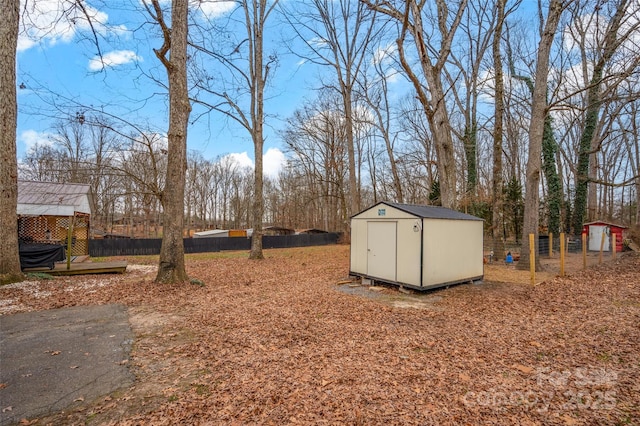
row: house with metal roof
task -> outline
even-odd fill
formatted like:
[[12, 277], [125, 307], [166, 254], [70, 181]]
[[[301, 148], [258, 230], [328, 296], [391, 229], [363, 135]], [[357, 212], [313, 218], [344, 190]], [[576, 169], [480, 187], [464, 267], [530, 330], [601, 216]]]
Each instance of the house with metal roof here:
[[72, 255], [87, 255], [90, 230], [91, 202], [91, 191], [89, 185], [82, 184], [27, 181], [18, 180], [18, 203], [17, 207], [19, 240], [28, 243], [40, 243], [65, 244], [70, 235], [72, 240]]
[[443, 207], [380, 202], [351, 217], [350, 275], [394, 284], [420, 290], [431, 289], [458, 283], [481, 280], [484, 274], [483, 255], [483, 222], [480, 218]]

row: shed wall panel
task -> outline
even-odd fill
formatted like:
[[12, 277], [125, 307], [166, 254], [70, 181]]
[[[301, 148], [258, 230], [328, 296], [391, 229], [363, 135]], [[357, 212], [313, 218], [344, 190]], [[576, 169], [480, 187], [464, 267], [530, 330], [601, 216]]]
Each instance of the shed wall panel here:
[[[399, 283], [417, 286], [421, 285], [420, 273], [421, 265], [421, 219], [414, 218], [398, 220], [397, 231], [397, 280]], [[417, 225], [415, 232], [414, 225]]]
[[479, 221], [469, 221], [434, 219], [424, 219], [423, 287], [430, 286], [443, 283], [461, 281], [481, 276], [483, 275], [483, 223]]
[[351, 272], [359, 274], [366, 274], [367, 272], [367, 225], [367, 220], [359, 220], [353, 219], [351, 222], [351, 251], [350, 268]]

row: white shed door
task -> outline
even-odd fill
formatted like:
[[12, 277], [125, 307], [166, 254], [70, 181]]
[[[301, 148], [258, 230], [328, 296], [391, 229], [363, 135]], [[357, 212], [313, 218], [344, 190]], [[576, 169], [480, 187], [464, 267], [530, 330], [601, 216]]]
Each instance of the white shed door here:
[[396, 259], [397, 243], [396, 239], [397, 227], [397, 222], [367, 222], [367, 275], [384, 280], [396, 281]]
[[599, 251], [602, 241], [602, 236], [604, 232], [605, 238], [603, 247], [603, 251], [608, 252], [610, 248], [608, 228], [607, 226], [599, 225], [589, 225], [589, 241], [588, 246], [589, 250], [594, 251]]

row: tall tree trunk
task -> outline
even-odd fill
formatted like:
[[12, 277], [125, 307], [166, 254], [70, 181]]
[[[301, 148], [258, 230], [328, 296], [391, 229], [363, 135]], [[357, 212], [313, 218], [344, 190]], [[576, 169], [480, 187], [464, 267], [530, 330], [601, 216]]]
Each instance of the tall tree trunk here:
[[[559, 236], [560, 224], [560, 210], [562, 205], [563, 197], [561, 182], [556, 168], [558, 148], [553, 134], [552, 119], [548, 111], [545, 113], [542, 146], [542, 151], [543, 169], [548, 188], [547, 207], [549, 212], [548, 227], [550, 231]], [[511, 56], [509, 62], [513, 78], [523, 81], [529, 89], [533, 97], [535, 85], [531, 77], [527, 76], [517, 75]]]
[[16, 71], [16, 58], [19, 21], [19, 1], [13, 0], [0, 0], [0, 59], [0, 96], [2, 100], [0, 104], [0, 285], [21, 280], [22, 276], [19, 258], [18, 232], [17, 225], [17, 177], [18, 179], [16, 140], [17, 116]]
[[[353, 118], [352, 97], [352, 88], [344, 85], [343, 90], [343, 95], [345, 115], [345, 127], [348, 158], [349, 180], [349, 188], [348, 192], [349, 202], [349, 210], [344, 222], [341, 226], [348, 233], [349, 229], [347, 218], [354, 214], [358, 213], [360, 205], [359, 194], [359, 188], [357, 182], [355, 150], [355, 144]], [[350, 74], [346, 76], [347, 81], [351, 80]]]
[[492, 249], [497, 259], [503, 259], [505, 254], [505, 249], [503, 219], [504, 194], [503, 185], [503, 128], [504, 106], [504, 86], [501, 47], [502, 35], [502, 31], [505, 15], [505, 8], [506, 0], [497, 0], [497, 18], [493, 44], [493, 59], [495, 74], [495, 119], [493, 139], [492, 196], [493, 201], [492, 210], [491, 235], [492, 237]]
[[254, 191], [255, 191], [252, 208], [253, 212], [253, 230], [250, 255], [249, 256], [250, 259], [264, 259], [262, 248], [263, 224], [262, 222], [264, 209], [263, 184], [263, 157], [262, 152], [263, 148], [262, 129], [261, 120], [255, 130], [254, 145], [255, 166], [254, 177]]
[[264, 202], [263, 161], [264, 137], [263, 133], [264, 111], [264, 90], [269, 71], [269, 66], [264, 64], [263, 40], [265, 23], [269, 13], [269, 9], [266, 0], [253, 0], [253, 18], [250, 20], [248, 8], [245, 7], [247, 31], [249, 37], [253, 36], [249, 43], [254, 46], [251, 50], [250, 57], [253, 92], [251, 99], [251, 112], [252, 134], [255, 162], [253, 212], [253, 229], [251, 249], [249, 259], [263, 259], [262, 242], [263, 230]]
[[[547, 114], [547, 106], [546, 97], [550, 50], [553, 42], [563, 9], [562, 0], [551, 0], [549, 5], [546, 23], [539, 42], [535, 76], [535, 82], [532, 99], [531, 116], [528, 134], [529, 138], [529, 145], [526, 172], [524, 217], [520, 258], [518, 269], [528, 269], [530, 258], [529, 234], [534, 234], [534, 242], [538, 237], [539, 215], [539, 193], [541, 166], [541, 158], [545, 118]], [[536, 269], [542, 269], [538, 256], [536, 256]], [[535, 244], [534, 252], [538, 252], [537, 244]]]
[[589, 181], [589, 173], [592, 142], [594, 138], [600, 109], [600, 97], [599, 93], [603, 71], [603, 67], [594, 69], [594, 73], [588, 93], [587, 98], [587, 110], [585, 120], [585, 126], [580, 140], [578, 157], [578, 161], [576, 169], [576, 180], [572, 227], [573, 234], [577, 235], [581, 232], [586, 212], [587, 204]]
[[433, 115], [428, 116], [428, 121], [433, 134], [438, 161], [437, 165], [438, 173], [438, 179], [440, 186], [440, 198], [442, 206], [455, 209], [457, 206], [457, 195], [456, 191], [457, 183], [457, 174], [452, 137], [449, 119], [444, 100], [444, 92], [439, 84], [434, 84], [437, 88], [431, 92], [433, 97], [438, 101], [432, 100], [432, 108], [435, 107]]
[[635, 220], [635, 224], [636, 226], [640, 226], [640, 177], [635, 178], [635, 190], [636, 200], [635, 198], [636, 203]]
[[[191, 109], [188, 92], [186, 67], [187, 55], [188, 11], [188, 0], [172, 0], [171, 29], [166, 26], [158, 0], [152, 0], [159, 23], [163, 31], [164, 41], [163, 48], [154, 51], [167, 70], [169, 87], [169, 118], [167, 172], [165, 185], [161, 199], [164, 211], [163, 216], [163, 236], [156, 283], [173, 283], [189, 281], [185, 269], [183, 231], [184, 219], [184, 203], [186, 172], [186, 147], [188, 119]], [[165, 57], [170, 51], [170, 58]]]
[[[471, 201], [475, 201], [477, 181], [477, 121], [475, 117], [468, 117], [466, 121], [464, 137], [464, 146], [467, 168], [467, 187], [466, 192]], [[470, 111], [466, 114], [470, 116]]]
[[[404, 203], [404, 196], [402, 188], [402, 182], [398, 170], [397, 164], [389, 136], [390, 135], [385, 131], [384, 137], [386, 149], [387, 154], [390, 162], [390, 166], [393, 179], [396, 202], [400, 203]], [[374, 189], [374, 195], [377, 193]]]
[[560, 214], [563, 198], [561, 183], [556, 167], [556, 155], [558, 151], [558, 147], [553, 134], [551, 117], [548, 113], [545, 118], [542, 148], [543, 158], [543, 167], [548, 189], [547, 197], [548, 219], [548, 231], [558, 236], [560, 232]]

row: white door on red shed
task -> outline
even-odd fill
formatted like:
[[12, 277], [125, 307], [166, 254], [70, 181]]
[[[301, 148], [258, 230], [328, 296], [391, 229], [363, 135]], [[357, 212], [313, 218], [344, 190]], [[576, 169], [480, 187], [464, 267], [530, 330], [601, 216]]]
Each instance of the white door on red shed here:
[[367, 223], [367, 276], [384, 280], [396, 281], [397, 226], [397, 222], [382, 222], [372, 221]]
[[594, 251], [599, 251], [602, 243], [602, 237], [604, 233], [604, 244], [602, 250], [606, 252], [610, 251], [609, 232], [609, 227], [605, 225], [589, 225], [589, 241], [588, 246], [589, 250]]

